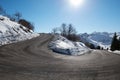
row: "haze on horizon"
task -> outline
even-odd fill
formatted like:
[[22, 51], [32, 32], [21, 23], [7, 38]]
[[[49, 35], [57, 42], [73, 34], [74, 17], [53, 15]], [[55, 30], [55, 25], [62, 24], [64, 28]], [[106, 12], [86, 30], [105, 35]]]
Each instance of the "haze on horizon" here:
[[[35, 25], [35, 32], [51, 32], [51, 29], [55, 27], [60, 27], [62, 23], [71, 24], [75, 27], [78, 32], [79, 33], [83, 33], [85, 32], [90, 33], [95, 31], [100, 32], [119, 32], [120, 28], [120, 0], [76, 0], [72, 1], [74, 0], [14, 0], [10, 1], [6, 0], [0, 0], [0, 5], [10, 14], [12, 14], [18, 11], [22, 13], [23, 17], [24, 18], [34, 23]], [[77, 1], [75, 2], [73, 1]]]

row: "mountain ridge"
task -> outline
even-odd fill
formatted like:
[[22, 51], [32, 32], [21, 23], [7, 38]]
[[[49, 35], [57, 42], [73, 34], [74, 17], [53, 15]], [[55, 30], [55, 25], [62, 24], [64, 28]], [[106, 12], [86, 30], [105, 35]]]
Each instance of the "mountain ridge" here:
[[[105, 49], [110, 48], [112, 40], [114, 33], [104, 32], [94, 32], [89, 34], [87, 33], [81, 33], [80, 36], [81, 41], [85, 43], [90, 43], [94, 45], [95, 47], [99, 46], [104, 48]], [[120, 32], [117, 32], [118, 38], [120, 34]]]

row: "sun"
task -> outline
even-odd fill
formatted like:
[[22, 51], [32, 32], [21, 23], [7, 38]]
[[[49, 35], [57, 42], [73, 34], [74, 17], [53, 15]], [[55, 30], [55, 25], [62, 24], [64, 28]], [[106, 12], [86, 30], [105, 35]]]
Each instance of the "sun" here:
[[84, 1], [85, 0], [69, 0], [70, 5], [76, 8], [77, 8], [82, 5], [83, 5]]

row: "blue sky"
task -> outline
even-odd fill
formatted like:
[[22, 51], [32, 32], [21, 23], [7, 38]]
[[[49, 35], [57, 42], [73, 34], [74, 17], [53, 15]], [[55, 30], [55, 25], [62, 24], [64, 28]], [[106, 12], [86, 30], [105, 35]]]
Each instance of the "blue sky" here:
[[100, 32], [120, 32], [120, 0], [84, 0], [84, 4], [78, 8], [76, 8], [76, 9], [69, 5], [69, 1], [67, 0], [0, 0], [0, 5], [10, 14], [12, 14], [18, 11], [22, 13], [23, 17], [24, 18], [34, 23], [35, 25], [35, 31], [38, 32], [51, 32], [51, 29], [55, 27], [60, 27], [62, 23], [70, 24], [71, 23], [75, 27], [78, 32], [78, 33], [82, 33], [86, 32], [90, 33], [95, 31]]

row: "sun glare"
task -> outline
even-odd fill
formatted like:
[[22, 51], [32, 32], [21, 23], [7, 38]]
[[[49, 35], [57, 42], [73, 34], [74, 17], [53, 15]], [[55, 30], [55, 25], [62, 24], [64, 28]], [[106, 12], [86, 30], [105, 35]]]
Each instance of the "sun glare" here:
[[77, 8], [82, 5], [83, 5], [84, 1], [85, 0], [69, 0], [70, 5], [76, 8]]

